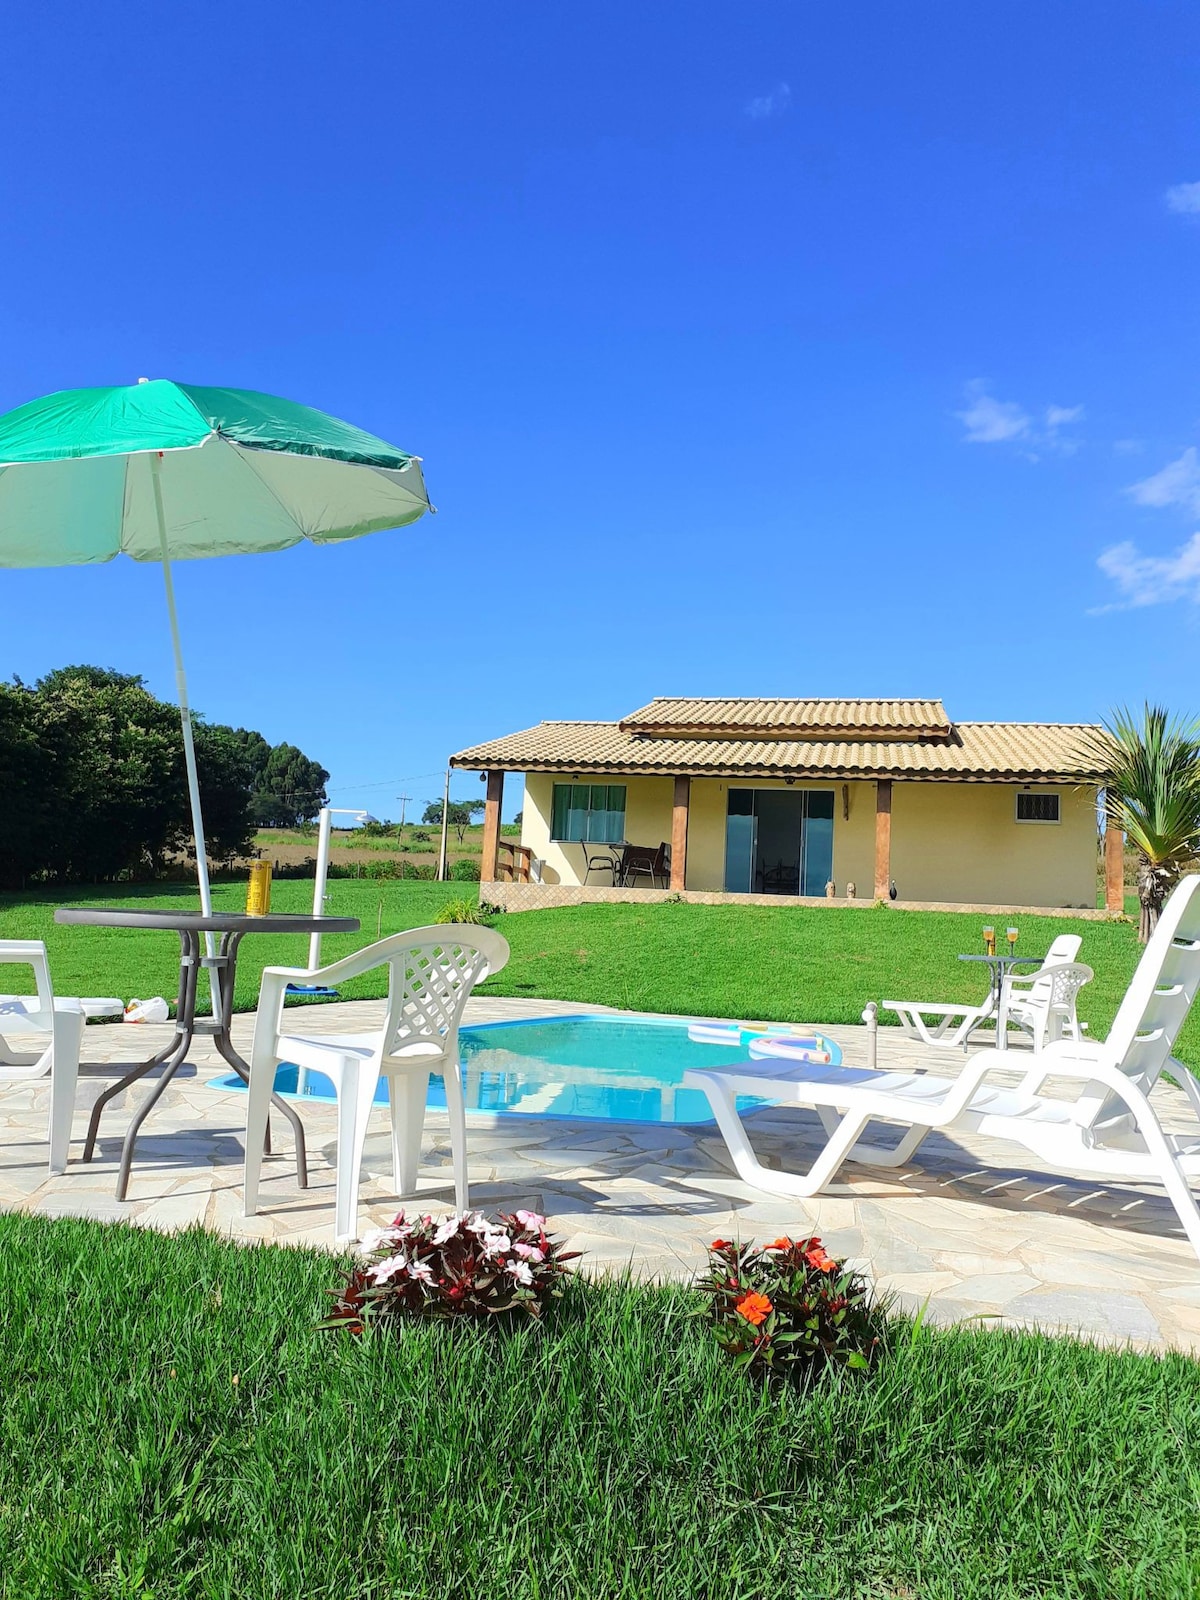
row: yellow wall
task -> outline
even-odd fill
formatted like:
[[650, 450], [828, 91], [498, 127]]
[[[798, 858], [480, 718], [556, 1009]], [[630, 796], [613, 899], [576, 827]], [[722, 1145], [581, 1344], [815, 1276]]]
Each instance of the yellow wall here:
[[[1096, 820], [1094, 792], [1037, 785], [1037, 791], [1059, 793], [1062, 819], [1058, 825], [1016, 823], [1014, 785], [895, 782], [893, 786], [891, 874], [901, 899], [997, 904], [1094, 907], [1096, 886]], [[835, 795], [833, 873], [838, 898], [844, 897], [848, 881], [855, 883], [858, 899], [871, 899], [874, 891], [875, 783], [799, 783], [798, 787], [831, 790]], [[692, 779], [686, 888], [692, 890], [723, 891], [728, 780]], [[544, 863], [544, 882], [574, 884], [582, 882], [584, 846], [549, 839], [553, 775], [530, 773], [526, 778], [522, 841]], [[670, 777], [627, 777], [626, 837], [630, 842], [652, 846], [671, 837], [673, 781]], [[733, 780], [732, 787], [785, 788], [781, 780]], [[608, 776], [579, 773], [579, 782], [609, 782]], [[609, 879], [599, 874], [592, 883], [606, 885]]]
[[1097, 877], [1096, 793], [1067, 786], [1030, 786], [1034, 792], [1059, 793], [1061, 822], [1057, 824], [1016, 823], [1016, 785], [922, 784], [897, 782], [893, 785], [892, 872], [901, 898], [1095, 908]]

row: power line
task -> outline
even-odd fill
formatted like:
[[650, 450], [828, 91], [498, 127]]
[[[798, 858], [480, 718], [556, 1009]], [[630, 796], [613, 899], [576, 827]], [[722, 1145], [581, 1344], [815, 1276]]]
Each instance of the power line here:
[[384, 780], [361, 782], [347, 782], [328, 790], [329, 793], [340, 793], [351, 790], [373, 789], [423, 780], [428, 778], [441, 777], [443, 769], [438, 769], [429, 773], [406, 776]]

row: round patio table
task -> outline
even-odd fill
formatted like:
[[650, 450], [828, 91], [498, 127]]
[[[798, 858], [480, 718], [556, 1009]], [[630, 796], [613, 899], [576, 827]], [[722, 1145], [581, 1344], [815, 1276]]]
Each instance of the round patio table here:
[[[232, 1046], [231, 1031], [238, 950], [245, 934], [355, 933], [361, 928], [358, 918], [284, 914], [215, 913], [208, 916], [194, 911], [162, 909], [140, 911], [123, 908], [61, 908], [55, 912], [55, 922], [62, 924], [159, 930], [176, 933], [180, 941], [180, 975], [173, 1039], [161, 1052], [133, 1067], [101, 1093], [92, 1108], [82, 1159], [92, 1160], [103, 1109], [112, 1098], [159, 1066], [163, 1069], [150, 1094], [134, 1114], [124, 1137], [116, 1189], [119, 1201], [126, 1197], [135, 1141], [142, 1124], [185, 1059], [196, 1034], [210, 1034], [220, 1055], [248, 1084], [249, 1066]], [[293, 1108], [274, 1094], [271, 1099], [290, 1125], [294, 1134], [299, 1187], [307, 1188], [307, 1163], [303, 1124]], [[213, 1018], [196, 1018], [199, 967], [209, 969], [213, 1001]], [[220, 935], [219, 943], [212, 955], [201, 954], [201, 935]]]
[[1012, 954], [1003, 955], [971, 954], [959, 955], [961, 961], [984, 963], [989, 964], [993, 998], [996, 1004], [996, 1049], [1007, 1050], [1007, 1008], [1004, 1002], [1004, 978], [1018, 966], [1042, 967], [1044, 957], [1018, 957]]

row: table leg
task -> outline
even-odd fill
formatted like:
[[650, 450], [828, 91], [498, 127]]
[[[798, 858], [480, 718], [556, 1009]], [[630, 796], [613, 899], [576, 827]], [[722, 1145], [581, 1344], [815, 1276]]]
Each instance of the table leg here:
[[[223, 935], [219, 957], [211, 958], [222, 962], [221, 980], [214, 982], [214, 1044], [222, 1057], [248, 1085], [249, 1081], [249, 1067], [233, 1046], [231, 1036], [232, 1011], [238, 949], [243, 935], [234, 933]], [[298, 1114], [281, 1096], [273, 1093], [270, 1101], [290, 1125], [293, 1134], [296, 1157], [298, 1186], [302, 1189], [308, 1188], [306, 1142], [304, 1126]], [[270, 1154], [269, 1118], [264, 1149]]]
[[1004, 1052], [1007, 1048], [1007, 1007], [1005, 999], [1004, 973], [1002, 968], [997, 967], [995, 971], [997, 984], [996, 1003], [996, 1048]]
[[[103, 1109], [113, 1098], [156, 1067], [166, 1065], [162, 1082], [168, 1081], [184, 1058], [192, 1042], [198, 971], [198, 943], [193, 935], [181, 930], [180, 985], [177, 1000], [175, 1036], [167, 1047], [149, 1060], [139, 1063], [101, 1093], [92, 1107], [82, 1155], [84, 1161], [92, 1161]], [[126, 1152], [123, 1148], [122, 1165], [127, 1170]], [[132, 1143], [127, 1132], [126, 1143], [131, 1155]], [[119, 1179], [118, 1197], [123, 1199], [123, 1188]], [[142, 1120], [143, 1112], [137, 1117], [133, 1133]], [[148, 1105], [159, 1097], [157, 1088]]]
[[121, 1202], [126, 1199], [135, 1143], [140, 1127], [185, 1059], [191, 1041], [190, 1037], [174, 1057], [168, 1062], [149, 1095], [136, 1111], [129, 1124], [124, 1137], [117, 1178], [116, 1196]]

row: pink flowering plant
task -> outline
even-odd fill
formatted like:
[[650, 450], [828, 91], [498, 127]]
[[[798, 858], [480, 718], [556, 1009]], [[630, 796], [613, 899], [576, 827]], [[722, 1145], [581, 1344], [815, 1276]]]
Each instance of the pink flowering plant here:
[[708, 1265], [696, 1284], [708, 1299], [707, 1308], [718, 1345], [730, 1355], [738, 1367], [761, 1375], [805, 1372], [833, 1365], [862, 1370], [869, 1367], [879, 1346], [878, 1316], [870, 1303], [867, 1281], [828, 1254], [816, 1236], [796, 1241], [784, 1236], [761, 1248], [723, 1239], [714, 1240], [708, 1250]]
[[494, 1222], [476, 1210], [435, 1219], [425, 1214], [409, 1222], [402, 1211], [388, 1226], [365, 1233], [359, 1246], [365, 1262], [352, 1268], [342, 1289], [334, 1291], [337, 1305], [321, 1326], [361, 1333], [368, 1324], [402, 1317], [485, 1318], [520, 1312], [537, 1318], [548, 1300], [561, 1294], [578, 1252], [565, 1252], [547, 1232], [545, 1217], [524, 1208], [512, 1214], [501, 1213]]

